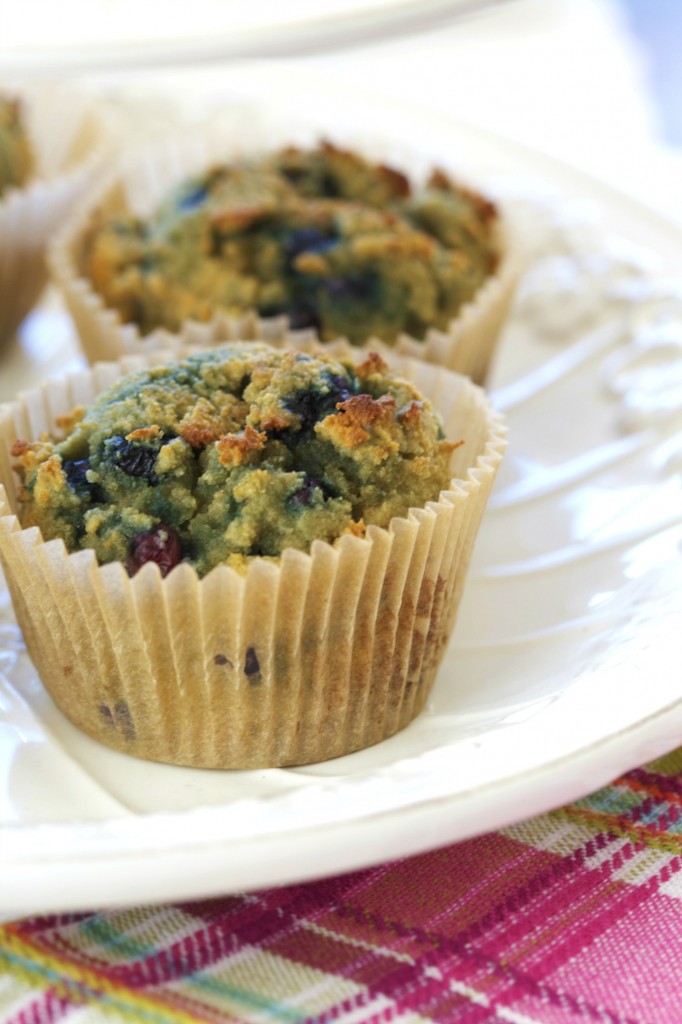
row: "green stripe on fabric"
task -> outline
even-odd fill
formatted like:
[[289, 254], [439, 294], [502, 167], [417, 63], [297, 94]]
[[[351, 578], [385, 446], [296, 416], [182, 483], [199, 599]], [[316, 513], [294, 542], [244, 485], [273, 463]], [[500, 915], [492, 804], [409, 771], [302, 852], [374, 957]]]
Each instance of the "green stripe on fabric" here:
[[646, 795], [634, 790], [617, 787], [607, 787], [574, 802], [573, 807], [587, 807], [597, 812], [609, 815], [617, 815], [628, 814], [635, 807], [643, 801]]
[[187, 1014], [183, 1011], [176, 1013], [172, 1011], [151, 1010], [137, 1002], [128, 1002], [83, 983], [67, 977], [58, 970], [34, 962], [18, 954], [0, 948], [0, 962], [5, 961], [10, 969], [15, 968], [24, 979], [37, 977], [53, 986], [76, 1004], [95, 1005], [122, 1014], [133, 1022], [144, 1021], [154, 1024], [175, 1024], [179, 1021], [187, 1021]]
[[623, 822], [617, 815], [611, 816], [592, 811], [591, 809], [574, 805], [552, 811], [551, 816], [557, 819], [576, 821], [588, 825], [601, 831], [607, 831], [617, 837], [626, 838], [635, 843], [641, 843], [653, 849], [672, 854], [682, 854], [682, 836], [668, 835], [662, 832], [653, 832], [649, 828], [639, 826], [635, 823]]
[[78, 928], [79, 934], [108, 950], [116, 950], [132, 957], [146, 957], [154, 955], [158, 952], [158, 948], [130, 937], [126, 933], [122, 932], [104, 917], [98, 915], [81, 923]]

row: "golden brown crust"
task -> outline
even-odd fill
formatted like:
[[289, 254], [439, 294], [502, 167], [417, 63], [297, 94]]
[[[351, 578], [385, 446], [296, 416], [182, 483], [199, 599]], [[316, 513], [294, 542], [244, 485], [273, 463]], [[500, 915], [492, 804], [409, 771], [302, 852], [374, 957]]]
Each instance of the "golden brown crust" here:
[[160, 438], [163, 436], [163, 432], [158, 425], [152, 425], [148, 427], [139, 428], [125, 435], [127, 441], [141, 441], [152, 440]]
[[55, 422], [57, 427], [65, 433], [71, 433], [77, 424], [84, 418], [85, 410], [84, 406], [77, 406], [67, 414], [56, 417]]
[[263, 432], [257, 431], [248, 424], [242, 433], [235, 434], [231, 433], [220, 438], [216, 443], [219, 454], [219, 461], [226, 466], [242, 465], [248, 458], [251, 453], [261, 450], [267, 441], [267, 435]]
[[260, 424], [265, 431], [278, 431], [288, 429], [292, 424], [292, 417], [283, 415], [275, 411], [261, 417]]
[[371, 435], [367, 427], [378, 426], [383, 423], [389, 424], [392, 420], [396, 407], [395, 399], [387, 394], [375, 400], [369, 394], [360, 394], [337, 404], [336, 408], [341, 414], [327, 417], [321, 424], [327, 434], [340, 446], [352, 448], [369, 439]]
[[435, 168], [428, 180], [428, 186], [437, 190], [451, 191], [455, 190], [472, 201], [475, 208], [482, 221], [487, 224], [493, 221], [500, 215], [496, 204], [479, 193], [460, 185], [456, 186], [450, 177], [440, 168]]
[[341, 535], [350, 535], [362, 538], [365, 536], [366, 530], [366, 525], [363, 519], [351, 521], [347, 528], [343, 531]]
[[408, 406], [399, 412], [398, 417], [400, 420], [408, 429], [415, 428], [423, 418], [423, 414], [424, 402], [413, 399]]
[[39, 506], [49, 507], [50, 503], [54, 501], [54, 495], [66, 487], [66, 482], [62, 468], [61, 460], [57, 455], [53, 455], [41, 464], [33, 492], [35, 503]]
[[28, 452], [32, 450], [32, 445], [28, 442], [22, 439], [16, 439], [13, 444], [10, 451], [13, 457], [22, 458]]
[[382, 357], [377, 353], [372, 351], [365, 360], [356, 367], [356, 375], [361, 381], [366, 379], [374, 374], [384, 374], [388, 372], [389, 366]]
[[264, 218], [269, 213], [271, 208], [265, 204], [247, 204], [241, 205], [233, 204], [227, 209], [216, 211], [211, 217], [211, 226], [227, 233], [234, 233], [242, 231]]
[[400, 197], [409, 197], [411, 193], [411, 188], [409, 180], [405, 174], [388, 165], [380, 164], [377, 168], [379, 175], [387, 181], [391, 187], [392, 191]]
[[222, 437], [230, 431], [230, 426], [239, 422], [240, 414], [243, 413], [244, 403], [236, 400], [232, 403], [226, 402], [223, 407], [217, 409], [215, 404], [202, 397], [197, 400], [191, 411], [184, 417], [177, 430], [179, 436], [194, 449], [200, 449]]

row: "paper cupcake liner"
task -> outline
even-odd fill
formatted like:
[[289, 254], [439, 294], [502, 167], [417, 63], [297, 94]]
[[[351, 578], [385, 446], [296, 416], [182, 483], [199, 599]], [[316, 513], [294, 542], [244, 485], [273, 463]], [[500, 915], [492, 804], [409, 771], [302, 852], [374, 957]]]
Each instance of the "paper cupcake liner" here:
[[19, 99], [33, 155], [34, 167], [31, 179], [24, 187], [8, 189], [0, 199], [0, 344], [11, 338], [42, 292], [48, 277], [45, 255], [47, 242], [62, 225], [77, 199], [87, 191], [93, 175], [113, 143], [113, 135], [106, 116], [87, 99], [69, 88], [55, 84], [29, 88], [0, 83], [2, 93]]
[[[369, 527], [365, 538], [345, 535], [333, 545], [316, 540], [309, 553], [287, 548], [278, 563], [255, 558], [244, 576], [222, 565], [200, 580], [191, 566], [181, 563], [163, 580], [156, 565], [147, 564], [131, 579], [120, 562], [99, 566], [90, 550], [67, 554], [62, 541], [43, 542], [38, 528], [21, 529], [17, 517], [17, 484], [9, 452], [16, 437], [31, 439], [51, 430], [55, 417], [89, 401], [123, 372], [168, 360], [168, 352], [103, 364], [26, 394], [0, 410], [0, 558], [30, 656], [55, 703], [74, 724], [102, 743], [144, 759], [211, 768], [253, 768], [314, 762], [349, 753], [385, 739], [408, 724], [424, 707], [455, 619], [477, 530], [505, 447], [505, 429], [481, 390], [466, 378], [392, 354], [392, 369], [412, 380], [442, 414], [447, 436], [466, 441], [453, 454], [451, 486], [437, 500], [392, 521], [388, 528]], [[342, 346], [350, 358], [362, 358], [362, 352]]]
[[[89, 194], [49, 250], [49, 263], [52, 276], [60, 289], [76, 326], [86, 356], [91, 363], [103, 359], [117, 359], [124, 355], [159, 349], [172, 350], [179, 342], [168, 332], [160, 328], [142, 337], [136, 324], [123, 324], [117, 312], [108, 308], [83, 272], [87, 235], [95, 209], [107, 217], [129, 212], [143, 218], [150, 216], [175, 185], [209, 166], [243, 156], [245, 151], [259, 153], [293, 140], [290, 136], [273, 137], [271, 130], [261, 136], [254, 129], [253, 138], [236, 147], [234, 137], [224, 130], [208, 128], [194, 136], [151, 147], [136, 158], [122, 160], [109, 177]], [[484, 383], [503, 324], [507, 316], [521, 268], [521, 254], [503, 212], [498, 219], [496, 245], [499, 256], [498, 267], [445, 330], [431, 329], [421, 341], [401, 335], [391, 349], [469, 376], [477, 383]], [[230, 336], [245, 338], [263, 338], [273, 329], [280, 332], [282, 317], [274, 321], [262, 319], [255, 314], [233, 320]], [[410, 169], [409, 157], [403, 157], [400, 165]], [[376, 159], [385, 154], [371, 153]]]

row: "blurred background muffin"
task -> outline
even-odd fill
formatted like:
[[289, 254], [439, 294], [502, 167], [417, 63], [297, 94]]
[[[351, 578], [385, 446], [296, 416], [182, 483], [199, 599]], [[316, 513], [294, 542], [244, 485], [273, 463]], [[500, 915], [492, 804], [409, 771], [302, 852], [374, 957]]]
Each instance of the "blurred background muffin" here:
[[254, 309], [261, 317], [285, 315], [293, 329], [313, 328], [323, 341], [342, 336], [359, 345], [371, 336], [393, 344], [401, 332], [422, 340], [429, 326], [444, 330], [495, 269], [499, 259], [494, 230], [498, 215], [494, 203], [454, 185], [443, 172], [433, 172], [423, 189], [415, 190], [404, 174], [384, 164], [374, 164], [351, 151], [326, 142], [312, 149], [287, 148], [261, 160], [216, 166], [182, 183], [148, 220], [133, 217], [97, 218], [85, 250], [86, 273], [107, 306], [117, 310], [123, 323], [134, 322], [144, 336], [160, 326], [177, 332], [186, 319], [209, 321], [218, 311], [235, 317]]
[[223, 336], [263, 336], [278, 318], [294, 331], [309, 331], [324, 341], [343, 336], [358, 345], [370, 338], [483, 381], [514, 289], [518, 262], [502, 212], [491, 200], [453, 181], [442, 169], [432, 169], [419, 181], [394, 163], [372, 158], [339, 143], [291, 144], [262, 152], [256, 142], [208, 132], [139, 150], [119, 165], [107, 183], [89, 195], [51, 248], [51, 267], [76, 323], [85, 353], [92, 360], [163, 346], [188, 322], [230, 321]]
[[46, 245], [56, 229], [61, 226], [77, 197], [83, 193], [112, 142], [111, 128], [106, 118], [95, 104], [71, 87], [58, 83], [18, 87], [0, 85], [0, 346], [9, 340], [39, 297], [47, 281], [45, 258]]
[[25, 124], [21, 114], [21, 106], [18, 100], [0, 94], [0, 197], [11, 187], [17, 188], [24, 185], [31, 171], [33, 161]]

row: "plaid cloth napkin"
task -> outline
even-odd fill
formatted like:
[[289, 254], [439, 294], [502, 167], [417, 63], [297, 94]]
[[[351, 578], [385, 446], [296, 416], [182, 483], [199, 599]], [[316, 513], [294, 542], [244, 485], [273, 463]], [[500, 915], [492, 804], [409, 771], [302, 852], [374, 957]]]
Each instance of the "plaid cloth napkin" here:
[[183, 1022], [376, 1022], [478, 1024], [490, 1021], [518, 1024], [681, 1024], [682, 1004], [682, 749], [574, 804], [501, 831], [365, 871], [317, 882], [184, 904], [29, 918], [0, 927], [0, 1009], [2, 1024], [91, 1024], [98, 1021], [179, 1024]]

